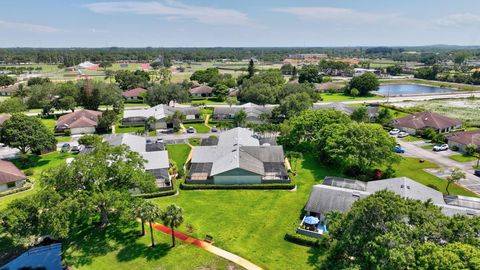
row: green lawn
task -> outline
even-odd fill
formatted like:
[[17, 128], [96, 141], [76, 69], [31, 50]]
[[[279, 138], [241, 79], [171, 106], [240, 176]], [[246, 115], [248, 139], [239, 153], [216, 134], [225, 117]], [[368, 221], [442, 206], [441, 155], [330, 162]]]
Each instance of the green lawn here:
[[29, 155], [29, 161], [27, 166], [18, 159], [13, 161], [17, 166], [19, 168], [23, 170], [30, 168], [33, 168], [34, 174], [31, 176], [29, 178], [35, 181], [34, 188], [31, 190], [15, 194], [0, 198], [0, 209], [4, 208], [10, 202], [15, 199], [20, 198], [31, 195], [37, 191], [39, 187], [39, 177], [42, 171], [44, 170], [58, 165], [64, 163], [67, 158], [75, 156], [74, 154], [57, 152], [54, 152], [39, 156], [33, 155]]
[[184, 125], [186, 128], [191, 127], [195, 128], [196, 132], [201, 133], [207, 133], [211, 130], [203, 123], [184, 123]]
[[183, 168], [184, 165], [189, 154], [191, 150], [191, 149], [188, 145], [184, 144], [167, 144], [167, 146], [166, 147], [169, 155], [169, 159], [171, 159], [175, 161], [178, 167], [179, 168]]
[[413, 136], [408, 136], [403, 138], [400, 140], [407, 142], [421, 141], [425, 139], [419, 137]]
[[[396, 171], [396, 175], [399, 177], [403, 176], [408, 177], [416, 181], [428, 186], [433, 187], [438, 190], [446, 194], [447, 181], [433, 175], [423, 170], [429, 168], [439, 168], [436, 164], [426, 161], [420, 164], [419, 159], [413, 158], [402, 158], [402, 161], [400, 163], [393, 166]], [[454, 184], [449, 187], [450, 194], [454, 194], [477, 197], [479, 196], [459, 186]]]
[[333, 94], [325, 93], [326, 94], [321, 94], [322, 100], [323, 101], [329, 102], [330, 101], [357, 101], [361, 102], [363, 100], [370, 100], [375, 99], [379, 99], [382, 97], [376, 96], [358, 97], [354, 97], [346, 95], [342, 93], [337, 93]]
[[143, 127], [145, 126], [120, 126], [120, 124], [118, 121], [115, 125], [115, 133], [136, 133], [140, 132], [143, 133], [145, 128]]
[[207, 98], [203, 99], [193, 99], [190, 104], [193, 105], [198, 104], [196, 105], [203, 104], [207, 105], [220, 104], [228, 104], [225, 102], [220, 102], [215, 99], [217, 98]]
[[199, 146], [201, 143], [201, 139], [197, 138], [190, 138], [189, 140], [188, 138], [189, 144], [191, 144], [193, 146]]
[[433, 149], [434, 145], [435, 144], [427, 144], [429, 145], [425, 145], [421, 146], [421, 148], [426, 149]]
[[466, 154], [459, 154], [450, 156], [447, 157], [455, 161], [460, 162], [468, 162], [477, 160], [477, 158]]
[[150, 248], [150, 234], [148, 226], [146, 226], [146, 235], [142, 237], [137, 236], [140, 231], [140, 225], [131, 223], [114, 226], [110, 226], [103, 230], [93, 228], [84, 232], [75, 235], [71, 241], [64, 243], [64, 259], [67, 264], [72, 266], [76, 269], [88, 270], [91, 269], [117, 269], [121, 270], [140, 269], [148, 270], [153, 269], [227, 269], [234, 264], [202, 249], [192, 245], [178, 241], [176, 248], [171, 248], [171, 238], [170, 236], [154, 230], [154, 236], [156, 244], [155, 248]]

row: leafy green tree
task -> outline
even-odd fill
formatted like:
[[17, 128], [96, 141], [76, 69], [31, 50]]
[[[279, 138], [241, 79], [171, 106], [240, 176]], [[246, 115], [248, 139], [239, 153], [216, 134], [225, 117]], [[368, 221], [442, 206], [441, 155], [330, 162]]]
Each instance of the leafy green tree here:
[[292, 117], [306, 110], [311, 109], [313, 102], [310, 96], [306, 93], [294, 93], [296, 94], [291, 94], [287, 96], [280, 101], [280, 105], [276, 109], [281, 114], [288, 118]]
[[468, 144], [466, 147], [466, 154], [471, 156], [475, 155], [474, 154], [477, 150], [477, 146], [474, 144]]
[[182, 208], [176, 205], [171, 205], [167, 207], [167, 209], [162, 213], [161, 217], [165, 225], [169, 226], [171, 228], [172, 240], [172, 246], [175, 247], [175, 242], [174, 229], [179, 226], [183, 223], [183, 212]]
[[209, 83], [216, 77], [220, 75], [220, 73], [218, 69], [216, 68], [208, 68], [204, 70], [198, 70], [191, 74], [190, 79], [192, 81], [196, 81], [199, 83]]
[[121, 71], [117, 71], [114, 77], [120, 89], [125, 90], [132, 89], [137, 87], [141, 87], [146, 88], [150, 80], [150, 76], [149, 73], [141, 70], [137, 70], [133, 72], [132, 71], [124, 70], [119, 70]]
[[103, 139], [101, 136], [95, 134], [91, 134], [89, 135], [85, 135], [79, 138], [78, 141], [79, 144], [87, 146], [94, 146], [98, 145], [102, 143]]
[[48, 130], [46, 126], [36, 117], [31, 117], [21, 114], [15, 114], [4, 123], [0, 132], [0, 141], [6, 145], [13, 148], [19, 149], [23, 155], [29, 151], [36, 152], [43, 150], [48, 150], [55, 149], [56, 145], [56, 140], [51, 130]]
[[354, 88], [350, 90], [350, 94], [352, 97], [356, 97], [360, 95], [360, 91], [358, 89]]
[[79, 105], [86, 109], [93, 110], [97, 110], [98, 108], [101, 104], [101, 91], [100, 87], [96, 87], [98, 86], [91, 82], [92, 81], [86, 80], [88, 81], [82, 82], [80, 84], [80, 88]]
[[112, 67], [112, 63], [109, 61], [103, 61], [99, 63], [99, 67], [102, 68], [106, 73], [107, 68]]
[[359, 173], [362, 174], [367, 172], [375, 167], [382, 167], [398, 161], [398, 156], [391, 150], [395, 148], [396, 142], [380, 125], [374, 124], [334, 124], [328, 126], [320, 131], [319, 135], [319, 155], [345, 171], [349, 171], [355, 174]]
[[225, 101], [225, 100], [229, 93], [229, 89], [226, 85], [222, 84], [216, 84], [213, 88], [213, 94], [217, 97], [218, 101]]
[[293, 73], [294, 66], [292, 64], [288, 63], [283, 65], [282, 65], [280, 69], [281, 73], [284, 75], [292, 75]]
[[244, 110], [240, 110], [234, 114], [234, 123], [237, 127], [241, 127], [245, 125], [247, 116], [247, 114]]
[[321, 83], [323, 78], [320, 74], [320, 73], [319, 69], [317, 65], [305, 65], [300, 69], [299, 74], [299, 82], [302, 83], [308, 82], [311, 83]]
[[174, 128], [178, 129], [180, 125], [184, 120], [185, 122], [186, 117], [184, 113], [180, 111], [175, 111], [173, 114], [167, 117], [167, 122], [172, 123], [174, 127]]
[[359, 123], [363, 123], [368, 122], [369, 119], [368, 110], [365, 106], [361, 106], [353, 111], [351, 115], [351, 119], [356, 122]]
[[40, 85], [47, 84], [51, 83], [51, 80], [48, 78], [36, 77], [32, 77], [34, 78], [30, 78], [27, 82], [27, 86]]
[[18, 90], [13, 93], [13, 97], [18, 97], [23, 99], [28, 97], [30, 93], [29, 89], [27, 86], [26, 88], [24, 84], [18, 84]]
[[457, 183], [461, 180], [466, 178], [466, 175], [464, 171], [459, 168], [454, 168], [450, 171], [450, 175], [446, 177], [447, 183], [448, 181], [446, 188], [447, 194], [450, 194], [449, 190], [449, 186], [452, 184]]
[[232, 97], [228, 96], [225, 100], [227, 104], [231, 107], [233, 105], [237, 105], [239, 103], [236, 97]]
[[0, 86], [6, 86], [13, 85], [16, 81], [16, 79], [5, 74], [0, 74]]
[[389, 66], [386, 68], [386, 72], [390, 75], [395, 76], [400, 75], [402, 72], [403, 71], [401, 66], [399, 65], [395, 65], [393, 66]]
[[174, 84], [163, 85], [159, 84], [155, 84], [148, 88], [147, 96], [147, 103], [152, 106], [160, 104], [167, 104], [167, 105], [171, 102], [175, 102], [182, 103], [190, 101], [190, 96], [188, 91], [180, 85]]
[[298, 161], [303, 158], [303, 154], [300, 152], [292, 151], [290, 151], [286, 153], [287, 158], [289, 159], [291, 164], [293, 164], [293, 168], [296, 173], [297, 164], [298, 166]]
[[281, 135], [278, 139], [280, 144], [287, 148], [302, 150], [308, 150], [317, 149], [320, 131], [327, 126], [335, 123], [346, 124], [351, 122], [350, 118], [345, 114], [339, 111], [333, 110], [315, 110], [317, 111], [307, 110], [295, 116], [284, 122], [281, 126]]
[[277, 102], [280, 103], [280, 101], [286, 97], [291, 94], [305, 93], [309, 95], [312, 100], [312, 101], [316, 101], [320, 99], [320, 95], [315, 91], [315, 87], [314, 84], [308, 83], [304, 83], [300, 84], [286, 84], [278, 91], [277, 98]]
[[379, 88], [379, 82], [377, 76], [372, 73], [368, 72], [360, 76], [354, 77], [353, 77], [349, 84], [349, 89], [354, 89], [354, 88], [358, 89], [360, 97], [361, 96], [365, 96], [369, 95], [371, 91], [377, 91]]
[[71, 110], [73, 113], [75, 109], [77, 104], [76, 103], [75, 98], [71, 96], [65, 96], [65, 97], [58, 99], [55, 100], [53, 104], [55, 109], [60, 110], [66, 111]]
[[248, 77], [248, 78], [252, 78], [255, 74], [255, 68], [253, 59], [250, 59], [249, 64], [247, 69]]
[[32, 109], [37, 108], [42, 109], [42, 114], [47, 115], [49, 114], [54, 106], [54, 102], [56, 94], [54, 85], [50, 83], [46, 83], [44, 84], [35, 84], [30, 87], [29, 86], [30, 96], [27, 101], [27, 106]]
[[295, 65], [292, 70], [292, 74], [290, 80], [292, 81], [297, 79], [298, 75], [297, 67]]
[[124, 145], [116, 147], [112, 147], [106, 143], [97, 144], [94, 151], [86, 155], [79, 155], [67, 166], [59, 166], [45, 171], [41, 178], [42, 187], [60, 196], [65, 199], [71, 199], [88, 200], [88, 205], [86, 205], [84, 210], [89, 212], [91, 216], [99, 215], [100, 223], [103, 227], [110, 222], [109, 215], [123, 213], [130, 211], [132, 197], [131, 190], [138, 190], [141, 192], [152, 192], [155, 188], [155, 178], [148, 172], [144, 171], [144, 161], [138, 153], [130, 150]]
[[99, 122], [98, 128], [105, 131], [110, 131], [117, 120], [117, 113], [111, 110], [107, 110], [103, 112]]
[[376, 120], [376, 122], [382, 125], [389, 125], [391, 122], [393, 118], [391, 111], [387, 108], [382, 108], [379, 110], [379, 114]]
[[28, 110], [27, 106], [24, 103], [21, 98], [16, 97], [12, 97], [12, 98], [6, 100], [2, 102], [0, 102], [0, 113], [8, 113], [10, 114], [24, 112]]
[[454, 54], [454, 62], [459, 65], [461, 65], [465, 63], [466, 61], [470, 56], [468, 52], [464, 51], [459, 51]]
[[170, 84], [171, 82], [172, 77], [172, 73], [170, 69], [166, 68], [161, 68], [163, 69], [158, 70], [158, 79], [160, 83], [166, 85], [166, 84]]

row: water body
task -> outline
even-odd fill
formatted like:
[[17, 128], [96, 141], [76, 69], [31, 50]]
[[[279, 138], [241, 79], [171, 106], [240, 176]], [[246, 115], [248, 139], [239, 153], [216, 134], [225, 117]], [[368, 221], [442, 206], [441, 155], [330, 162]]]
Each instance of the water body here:
[[381, 85], [376, 93], [384, 95], [398, 95], [421, 94], [429, 94], [444, 93], [448, 93], [455, 92], [455, 89], [447, 88], [443, 88], [431, 86], [422, 85], [414, 84], [392, 84], [388, 85]]

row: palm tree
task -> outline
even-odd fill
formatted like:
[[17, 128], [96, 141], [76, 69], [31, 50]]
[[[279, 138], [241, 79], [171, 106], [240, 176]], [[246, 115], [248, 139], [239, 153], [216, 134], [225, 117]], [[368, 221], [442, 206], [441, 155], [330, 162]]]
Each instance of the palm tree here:
[[24, 86], [26, 85], [22, 84], [19, 84], [18, 87], [17, 91], [14, 92], [14, 96], [22, 98], [22, 100], [28, 97], [29, 93], [29, 89]]
[[237, 127], [240, 127], [244, 125], [246, 121], [247, 115], [245, 111], [244, 110], [240, 110], [234, 114], [234, 122]]
[[171, 205], [169, 206], [168, 206], [165, 212], [163, 212], [161, 217], [165, 225], [169, 226], [171, 228], [172, 236], [172, 247], [175, 247], [175, 242], [174, 229], [183, 223], [183, 212], [182, 208], [176, 205]]
[[155, 243], [154, 240], [152, 223], [161, 216], [161, 212], [160, 210], [155, 204], [148, 201], [145, 201], [142, 207], [142, 213], [141, 215], [145, 221], [149, 223], [151, 238], [151, 247], [155, 247]]
[[145, 121], [145, 133], [148, 133], [156, 121], [156, 118], [152, 116], [148, 117]]
[[182, 122], [186, 119], [186, 117], [184, 113], [180, 111], [175, 111], [173, 114], [167, 117], [167, 122], [168, 122], [172, 123], [175, 128], [178, 128]]
[[141, 225], [142, 227], [140, 236], [144, 236], [145, 234], [145, 219], [144, 215], [146, 211], [145, 204], [146, 201], [142, 199], [141, 199], [136, 202], [132, 210], [133, 217], [135, 218], [139, 218], [141, 221]]
[[104, 71], [105, 75], [105, 79], [104, 77], [105, 80], [109, 80], [111, 85], [112, 83], [112, 79], [114, 78], [115, 74], [115, 72], [111, 70], [106, 70]]

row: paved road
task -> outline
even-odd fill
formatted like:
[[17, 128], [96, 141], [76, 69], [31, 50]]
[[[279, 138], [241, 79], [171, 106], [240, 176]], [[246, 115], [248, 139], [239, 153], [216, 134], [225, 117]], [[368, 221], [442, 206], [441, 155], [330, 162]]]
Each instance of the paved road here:
[[418, 146], [413, 142], [406, 142], [399, 140], [396, 141], [406, 150], [406, 155], [423, 159], [430, 161], [439, 165], [443, 170], [443, 174], [441, 170], [437, 170], [436, 175], [443, 178], [447, 176], [449, 170], [456, 167], [461, 169], [466, 172], [466, 179], [461, 180], [459, 184], [472, 191], [480, 195], [480, 177], [475, 176], [473, 173], [472, 162], [461, 163], [450, 159], [447, 157], [446, 152], [435, 152], [429, 149], [424, 149]]

